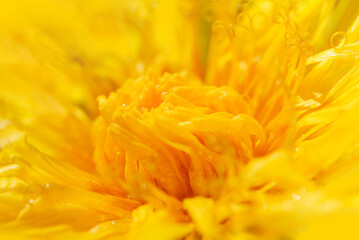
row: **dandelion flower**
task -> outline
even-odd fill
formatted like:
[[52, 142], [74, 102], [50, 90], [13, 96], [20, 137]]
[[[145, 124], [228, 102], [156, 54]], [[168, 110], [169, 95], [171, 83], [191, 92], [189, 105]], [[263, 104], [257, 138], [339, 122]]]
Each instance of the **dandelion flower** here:
[[272, 0], [229, 1], [187, 0], [83, 1], [5, 0], [0, 3], [0, 185], [0, 239], [245, 239], [355, 239], [359, 232], [355, 225], [359, 218], [358, 169], [359, 147], [359, 3], [355, 0], [276, 1]]

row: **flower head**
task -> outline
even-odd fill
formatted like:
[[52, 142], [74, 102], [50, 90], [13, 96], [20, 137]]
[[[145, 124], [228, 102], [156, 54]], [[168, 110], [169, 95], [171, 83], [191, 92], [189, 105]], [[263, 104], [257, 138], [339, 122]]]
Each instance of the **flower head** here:
[[11, 1], [2, 1], [0, 11], [0, 23], [4, 26], [0, 32], [0, 187], [0, 238], [25, 239], [280, 239], [355, 239], [358, 233], [354, 223], [359, 219], [357, 183], [358, 178], [359, 108], [358, 84], [359, 74], [359, 5], [357, 1], [280, 1], [264, 0], [242, 1], [146, 1], [50, 1], [21, 1], [21, 7]]

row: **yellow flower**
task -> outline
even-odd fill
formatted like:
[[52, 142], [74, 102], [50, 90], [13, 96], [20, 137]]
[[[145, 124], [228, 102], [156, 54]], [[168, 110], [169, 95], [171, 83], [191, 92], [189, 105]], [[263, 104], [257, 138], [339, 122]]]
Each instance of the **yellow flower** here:
[[0, 239], [283, 239], [356, 239], [359, 234], [356, 224], [359, 220], [358, 166], [359, 152], [359, 4], [358, 0], [308, 0], [296, 1], [254, 0], [250, 1], [230, 0], [137, 0], [133, 1], [95, 0], [27, 0], [17, 1], [3, 0], [0, 7]]

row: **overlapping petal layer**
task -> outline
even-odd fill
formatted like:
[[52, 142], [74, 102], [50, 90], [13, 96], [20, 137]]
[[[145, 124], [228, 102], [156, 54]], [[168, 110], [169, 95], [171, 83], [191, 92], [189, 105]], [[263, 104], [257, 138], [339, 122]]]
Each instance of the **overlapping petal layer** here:
[[359, 220], [358, 184], [359, 102], [358, 88], [359, 70], [359, 4], [356, 0], [274, 1], [257, 0], [249, 1], [176, 1], [110, 1], [30, 1], [24, 0], [19, 2], [5, 1], [0, 2], [0, 100], [0, 238], [9, 239], [324, 239], [356, 239], [358, 231], [354, 224]]

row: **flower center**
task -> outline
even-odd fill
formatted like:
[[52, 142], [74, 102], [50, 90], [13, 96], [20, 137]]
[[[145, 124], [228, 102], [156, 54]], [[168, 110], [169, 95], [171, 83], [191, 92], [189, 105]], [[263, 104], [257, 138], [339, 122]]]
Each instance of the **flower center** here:
[[265, 141], [265, 134], [263, 128], [251, 115], [251, 109], [245, 98], [229, 87], [220, 87], [204, 86], [197, 78], [186, 73], [180, 74], [166, 74], [162, 77], [150, 75], [134, 81], [129, 81], [120, 89], [107, 98], [101, 97], [99, 100], [101, 115], [94, 123], [94, 136], [96, 143], [94, 158], [99, 174], [104, 178], [114, 183], [124, 183], [132, 187], [137, 187], [149, 184], [155, 186], [168, 194], [180, 199], [197, 195], [208, 196], [215, 194], [220, 179], [236, 171], [255, 156], [261, 154]]

